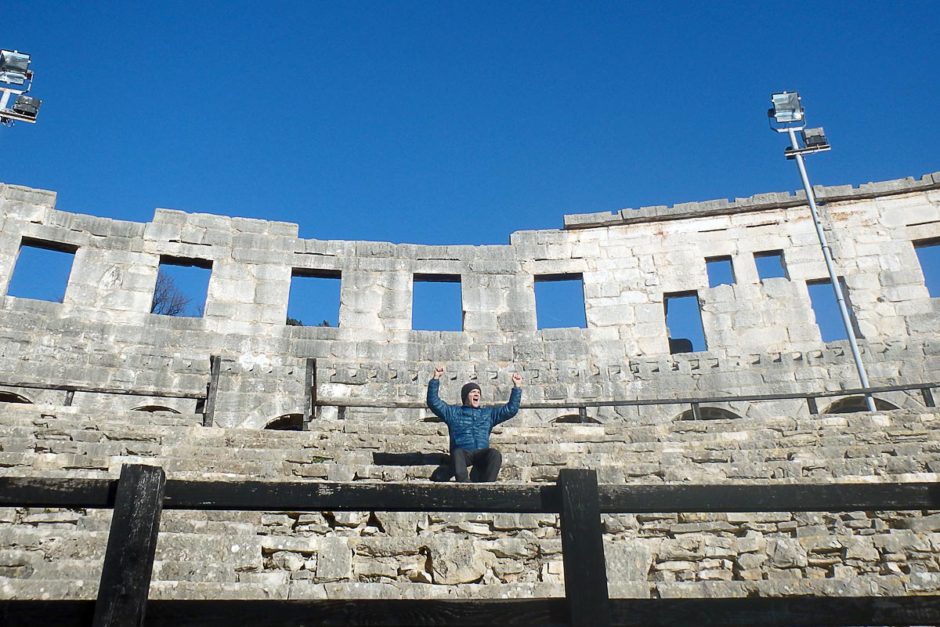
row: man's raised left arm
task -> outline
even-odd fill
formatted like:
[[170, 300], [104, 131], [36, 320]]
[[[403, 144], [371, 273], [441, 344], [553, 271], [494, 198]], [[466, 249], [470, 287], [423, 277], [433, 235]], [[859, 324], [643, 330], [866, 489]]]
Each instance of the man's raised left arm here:
[[509, 400], [506, 404], [496, 409], [495, 415], [494, 424], [498, 424], [510, 419], [516, 415], [520, 406], [522, 394], [522, 376], [518, 373], [513, 373], [512, 377], [513, 387]]

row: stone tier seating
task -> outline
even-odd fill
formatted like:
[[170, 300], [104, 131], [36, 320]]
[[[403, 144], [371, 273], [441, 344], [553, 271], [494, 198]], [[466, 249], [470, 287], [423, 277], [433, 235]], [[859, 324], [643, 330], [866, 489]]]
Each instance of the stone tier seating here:
[[[458, 598], [563, 596], [563, 573], [556, 515], [164, 511], [151, 589], [151, 598]], [[855, 596], [936, 593], [940, 587], [940, 513], [904, 512], [724, 514], [649, 514], [604, 516], [609, 588], [612, 597], [835, 595]], [[936, 481], [940, 466], [940, 411], [901, 411], [792, 418], [685, 421], [639, 426], [629, 424], [513, 426], [512, 422], [497, 428], [492, 443], [504, 452], [504, 483], [553, 483], [560, 467], [596, 468], [601, 483], [788, 483]], [[132, 412], [98, 415], [73, 407], [0, 404], [0, 475], [50, 477], [117, 477], [122, 463], [162, 465], [169, 479], [408, 482], [429, 481], [446, 447], [446, 427], [437, 423], [354, 419], [316, 421], [311, 432], [203, 428], [200, 416]], [[0, 598], [95, 598], [111, 511], [0, 508]]]

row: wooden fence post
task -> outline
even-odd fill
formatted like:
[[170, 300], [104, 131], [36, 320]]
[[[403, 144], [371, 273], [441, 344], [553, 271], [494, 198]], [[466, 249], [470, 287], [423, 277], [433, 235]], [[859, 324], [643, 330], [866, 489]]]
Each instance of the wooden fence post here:
[[817, 401], [816, 397], [808, 396], [806, 400], [808, 407], [810, 415], [818, 415], [819, 413]]
[[921, 388], [921, 392], [924, 403], [926, 407], [934, 408], [936, 405], [931, 389], [929, 387]]
[[125, 464], [122, 468], [115, 496], [114, 509], [93, 620], [93, 627], [127, 627], [143, 625], [156, 547], [166, 479], [162, 467]]
[[317, 390], [316, 359], [306, 359], [304, 386], [305, 391], [304, 400], [304, 405], [302, 427], [302, 431], [308, 431], [310, 427], [310, 422], [316, 415]]
[[214, 355], [210, 357], [210, 381], [208, 386], [204, 417], [203, 418], [203, 425], [207, 427], [214, 425], [214, 413], [215, 413], [221, 365], [221, 356]]
[[610, 622], [608, 587], [601, 524], [597, 478], [595, 470], [579, 469], [563, 469], [559, 472], [558, 483], [561, 499], [561, 526], [565, 587], [570, 623], [574, 627], [606, 627]]

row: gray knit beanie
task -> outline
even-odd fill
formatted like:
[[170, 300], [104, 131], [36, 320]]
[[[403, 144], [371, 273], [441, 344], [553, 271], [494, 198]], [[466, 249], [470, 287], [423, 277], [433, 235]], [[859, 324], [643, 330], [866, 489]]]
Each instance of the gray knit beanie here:
[[479, 385], [473, 382], [467, 382], [461, 389], [461, 400], [463, 405], [468, 405], [468, 396], [472, 390], [482, 391]]

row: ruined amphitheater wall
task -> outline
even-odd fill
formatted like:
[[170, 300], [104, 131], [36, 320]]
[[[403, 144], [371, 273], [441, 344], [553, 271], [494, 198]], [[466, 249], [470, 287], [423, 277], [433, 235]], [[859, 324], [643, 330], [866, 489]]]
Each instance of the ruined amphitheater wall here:
[[[59, 211], [52, 192], [0, 184], [0, 365], [6, 374], [2, 389], [33, 402], [61, 403], [68, 390], [30, 387], [41, 384], [135, 391], [136, 396], [75, 391], [68, 402], [95, 408], [163, 406], [181, 412], [199, 411], [199, 399], [157, 397], [147, 392], [172, 391], [193, 395], [206, 389], [212, 355], [221, 358], [216, 417], [219, 425], [260, 428], [279, 416], [303, 412], [306, 360], [317, 359], [317, 378], [323, 398], [421, 402], [426, 381], [435, 363], [446, 366], [445, 394], [453, 396], [467, 378], [483, 382], [491, 399], [507, 394], [511, 369], [524, 373], [528, 402], [801, 393], [854, 387], [857, 382], [846, 342], [822, 342], [807, 286], [828, 276], [803, 194], [762, 194], [748, 198], [565, 216], [563, 229], [515, 232], [505, 246], [436, 246], [300, 238], [295, 224], [157, 209], [150, 223], [134, 223]], [[940, 240], [940, 173], [922, 177], [864, 185], [818, 188], [826, 232], [844, 282], [873, 385], [935, 381], [940, 364], [940, 301], [929, 294], [916, 246]], [[73, 254], [72, 269], [61, 303], [17, 297], [8, 290], [22, 246], [50, 247]], [[150, 313], [160, 262], [189, 263], [211, 269], [203, 315], [192, 319]], [[338, 327], [285, 325], [292, 279], [304, 275], [339, 277]], [[412, 329], [414, 281], [460, 281], [461, 331], [425, 331]], [[584, 327], [540, 328], [535, 284], [565, 278], [583, 282]], [[697, 296], [706, 348], [672, 355], [665, 308], [670, 297]], [[596, 420], [672, 420], [684, 410], [681, 406], [590, 410]], [[724, 403], [714, 405], [740, 415], [806, 413], [805, 402], [783, 400], [776, 403]], [[710, 286], [706, 261], [726, 258], [733, 268], [733, 284]], [[755, 260], [780, 254], [784, 276], [762, 279]], [[555, 409], [524, 411], [523, 422], [551, 421], [569, 412]], [[902, 408], [921, 402], [915, 393], [888, 392], [882, 400]], [[410, 409], [394, 415], [421, 418], [425, 412]]]

